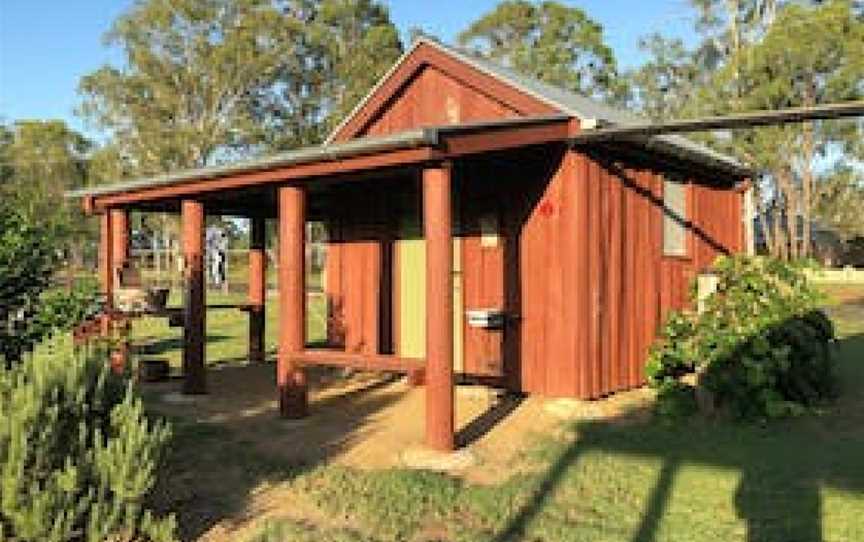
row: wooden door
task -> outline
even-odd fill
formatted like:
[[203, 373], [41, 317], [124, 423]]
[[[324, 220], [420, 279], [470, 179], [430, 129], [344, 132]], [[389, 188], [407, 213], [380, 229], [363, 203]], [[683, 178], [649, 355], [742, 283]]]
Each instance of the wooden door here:
[[[500, 213], [496, 212], [481, 212], [474, 218], [462, 245], [463, 261], [462, 269], [464, 309], [468, 311], [478, 309], [488, 309], [505, 310], [504, 272], [505, 252]], [[487, 377], [503, 377], [505, 367], [503, 346], [505, 329], [483, 329], [469, 326], [466, 319], [464, 330], [464, 370], [466, 374]]]

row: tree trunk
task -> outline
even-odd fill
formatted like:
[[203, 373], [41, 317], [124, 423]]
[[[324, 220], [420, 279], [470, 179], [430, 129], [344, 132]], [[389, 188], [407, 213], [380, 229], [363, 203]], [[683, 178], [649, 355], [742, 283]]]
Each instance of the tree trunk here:
[[779, 205], [775, 203], [772, 213], [774, 233], [774, 246], [772, 256], [779, 259], [786, 260], [788, 259], [788, 248], [783, 231], [783, 227], [781, 223], [782, 215], [781, 210]]
[[763, 233], [763, 239], [767, 250], [772, 256], [776, 256], [773, 236], [769, 230], [767, 219], [767, 210], [763, 209], [760, 203], [757, 207], [757, 212], [760, 228]]
[[[803, 153], [802, 162], [802, 187], [801, 210], [803, 223], [801, 257], [810, 257], [812, 235], [811, 228], [814, 182], [815, 136], [814, 131], [815, 127], [813, 122], [805, 122], [803, 126], [802, 149]], [[803, 103], [804, 106], [811, 107], [815, 105], [815, 82], [811, 76], [807, 86], [805, 87]]]

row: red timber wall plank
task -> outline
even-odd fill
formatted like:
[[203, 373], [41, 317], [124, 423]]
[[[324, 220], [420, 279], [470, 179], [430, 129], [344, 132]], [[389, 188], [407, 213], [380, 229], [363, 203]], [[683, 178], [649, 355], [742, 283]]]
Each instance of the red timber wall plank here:
[[589, 332], [589, 380], [588, 396], [593, 397], [601, 395], [604, 360], [603, 356], [605, 339], [602, 335], [602, 321], [604, 314], [604, 297], [603, 284], [601, 279], [604, 268], [603, 256], [606, 248], [603, 244], [602, 233], [605, 219], [603, 212], [604, 180], [605, 176], [596, 162], [592, 161], [589, 164], [588, 186], [589, 198], [589, 224], [588, 237], [589, 247], [587, 264], [581, 272], [587, 272], [589, 279], [589, 314], [586, 322]]
[[434, 67], [428, 66], [421, 69], [407, 86], [402, 89], [393, 97], [390, 105], [361, 132], [359, 136], [377, 136], [400, 132], [423, 126], [444, 125], [465, 122], [482, 121], [521, 116], [518, 111], [447, 74]]
[[[463, 302], [465, 309], [506, 306], [504, 279], [504, 253], [503, 241], [499, 240], [496, 247], [483, 247], [480, 234], [471, 233], [462, 238], [462, 260]], [[464, 325], [463, 335], [464, 349], [463, 353], [464, 365], [463, 371], [468, 374], [498, 376], [502, 373], [504, 356], [501, 332], [481, 329]], [[472, 217], [477, 218], [486, 214], [482, 213]]]
[[[564, 289], [565, 304], [574, 307], [576, 314], [570, 314], [564, 320], [574, 331], [576, 373], [571, 394], [583, 398], [595, 398], [641, 385], [644, 381], [644, 365], [658, 329], [669, 310], [684, 306], [689, 282], [698, 270], [708, 267], [719, 254], [738, 251], [742, 248], [740, 221], [741, 194], [730, 188], [709, 186], [702, 178], [691, 187], [690, 214], [693, 224], [691, 248], [692, 258], [665, 258], [662, 253], [663, 209], [663, 173], [647, 166], [630, 167], [591, 155], [581, 155], [574, 165], [573, 190], [567, 197], [572, 198], [574, 239], [570, 244], [574, 257], [564, 259], [564, 276], [572, 276], [576, 289], [571, 293]], [[543, 393], [550, 395], [568, 394], [566, 369], [543, 366], [568, 363], [566, 340], [560, 336], [555, 354], [543, 351], [544, 359], [531, 361], [530, 370], [545, 373], [550, 377]], [[547, 254], [546, 260], [552, 267], [560, 262]], [[551, 382], [557, 377], [566, 383], [554, 387]], [[539, 282], [549, 281], [548, 275], [537, 278]], [[557, 333], [554, 326], [548, 326], [546, 332]], [[530, 353], [536, 350], [529, 346], [522, 349]], [[568, 202], [561, 202], [562, 209], [568, 209]], [[552, 239], [545, 239], [550, 246], [555, 246]]]
[[342, 201], [333, 207], [335, 217], [328, 222], [330, 238], [327, 249], [325, 293], [327, 297], [328, 324], [327, 335], [328, 343], [332, 346], [342, 346], [347, 352], [371, 354], [379, 353], [379, 305], [381, 274], [381, 256], [383, 229], [379, 206], [370, 191], [346, 190]]
[[[524, 213], [525, 217], [519, 231], [519, 302], [521, 307], [520, 366], [521, 390], [553, 396], [578, 396], [586, 385], [583, 380], [587, 373], [579, 364], [589, 358], [581, 354], [580, 347], [588, 347], [589, 343], [584, 335], [587, 305], [572, 300], [587, 298], [582, 264], [588, 251], [587, 230], [580, 227], [579, 221], [587, 217], [588, 201], [582, 174], [580, 157], [571, 151], [549, 155], [554, 167], [547, 176], [530, 182], [539, 190], [536, 199]], [[527, 186], [521, 184], [522, 190], [531, 191]]]

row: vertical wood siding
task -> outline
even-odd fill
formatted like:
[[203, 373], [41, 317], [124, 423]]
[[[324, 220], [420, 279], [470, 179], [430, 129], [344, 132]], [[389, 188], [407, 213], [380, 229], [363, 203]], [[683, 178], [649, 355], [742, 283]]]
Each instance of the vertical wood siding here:
[[389, 225], [382, 220], [382, 207], [380, 201], [363, 192], [355, 190], [346, 190], [332, 209], [333, 217], [327, 222], [331, 240], [328, 244], [327, 254], [325, 294], [327, 298], [328, 324], [327, 336], [329, 345], [345, 347], [346, 352], [372, 354], [379, 352], [381, 314], [380, 307], [382, 267], [382, 246], [388, 239]]
[[598, 397], [639, 386], [644, 382], [644, 364], [656, 333], [669, 309], [685, 307], [688, 283], [698, 271], [709, 266], [719, 254], [741, 250], [740, 195], [731, 189], [709, 186], [710, 179], [699, 179], [690, 187], [691, 249], [687, 258], [665, 258], [662, 252], [663, 194], [663, 171], [648, 166], [615, 162], [602, 155], [585, 155], [570, 151], [564, 155], [556, 172], [548, 179], [542, 198], [531, 212], [520, 237], [523, 313], [521, 376], [523, 390], [553, 396]]
[[442, 125], [466, 122], [492, 120], [518, 116], [518, 112], [479, 90], [463, 84], [453, 77], [444, 73], [433, 67], [429, 66], [419, 71], [409, 83], [392, 98], [389, 106], [381, 112], [360, 135], [365, 136], [379, 136], [404, 131], [423, 126]]

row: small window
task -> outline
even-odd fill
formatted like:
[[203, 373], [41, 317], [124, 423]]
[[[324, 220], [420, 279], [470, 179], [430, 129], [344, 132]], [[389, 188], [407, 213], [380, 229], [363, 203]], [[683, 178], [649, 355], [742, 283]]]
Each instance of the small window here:
[[663, 245], [664, 256], [687, 256], [687, 232], [689, 218], [687, 212], [687, 185], [685, 180], [665, 177], [663, 190], [664, 210]]

